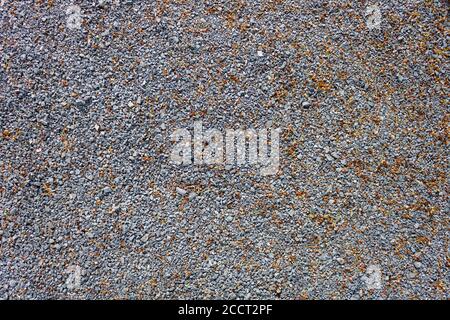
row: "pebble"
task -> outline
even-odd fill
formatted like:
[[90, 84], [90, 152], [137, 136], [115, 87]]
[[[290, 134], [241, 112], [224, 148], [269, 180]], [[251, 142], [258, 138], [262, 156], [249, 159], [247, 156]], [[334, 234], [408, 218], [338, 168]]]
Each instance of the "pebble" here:
[[308, 108], [312, 105], [307, 101], [303, 101], [305, 102], [302, 102], [302, 107], [305, 109], [310, 109]]

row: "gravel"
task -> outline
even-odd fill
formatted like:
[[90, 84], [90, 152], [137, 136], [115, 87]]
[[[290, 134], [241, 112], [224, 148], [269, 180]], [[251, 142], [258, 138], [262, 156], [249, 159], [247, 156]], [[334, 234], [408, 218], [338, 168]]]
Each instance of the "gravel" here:
[[[82, 19], [66, 14], [71, 1], [4, 1], [0, 8], [0, 299], [217, 299], [449, 299], [448, 202], [448, 26], [446, 1], [379, 1], [381, 25], [369, 29], [364, 1], [166, 1], [77, 1]], [[193, 129], [194, 121], [202, 120], [204, 128], [280, 128], [280, 167], [277, 175], [261, 176], [258, 166], [206, 165], [176, 165], [170, 162], [171, 134], [177, 128]]]

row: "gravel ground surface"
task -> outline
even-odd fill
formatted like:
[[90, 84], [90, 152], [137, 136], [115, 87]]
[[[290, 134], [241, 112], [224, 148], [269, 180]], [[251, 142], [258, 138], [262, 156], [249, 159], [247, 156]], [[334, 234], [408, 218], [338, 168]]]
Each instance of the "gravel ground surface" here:
[[[449, 81], [447, 1], [326, 1], [322, 0], [224, 1], [22, 1], [2, 0], [0, 8], [0, 295], [3, 299], [117, 299], [214, 298], [335, 299], [449, 299], [449, 295], [448, 108]], [[280, 128], [280, 167], [277, 175], [261, 176], [256, 166], [180, 166], [170, 163], [171, 134], [177, 127], [191, 130], [196, 119], [211, 128], [260, 128], [267, 125]], [[381, 15], [379, 28], [368, 28], [373, 15], [366, 15], [367, 5], [378, 5]], [[76, 9], [80, 8], [81, 25], [77, 26]]]

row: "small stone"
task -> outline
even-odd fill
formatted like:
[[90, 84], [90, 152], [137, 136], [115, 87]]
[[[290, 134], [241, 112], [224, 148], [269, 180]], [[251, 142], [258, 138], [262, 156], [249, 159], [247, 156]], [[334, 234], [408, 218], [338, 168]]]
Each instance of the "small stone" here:
[[177, 187], [176, 190], [177, 193], [183, 196], [187, 193], [187, 191], [181, 188]]
[[257, 52], [257, 56], [261, 57], [265, 55], [264, 54], [263, 51], [259, 50]]
[[422, 267], [422, 263], [420, 262], [415, 262], [414, 264], [415, 268], [420, 269]]
[[103, 195], [106, 196], [111, 194], [112, 193], [112, 189], [109, 187], [105, 187], [103, 190]]
[[311, 104], [309, 102], [305, 101], [302, 103], [302, 107], [305, 109], [309, 109]]
[[147, 242], [149, 237], [148, 233], [147, 235], [146, 233], [141, 239], [142, 242]]
[[191, 200], [195, 198], [196, 197], [196, 193], [194, 192], [190, 192], [189, 196], [189, 200]]

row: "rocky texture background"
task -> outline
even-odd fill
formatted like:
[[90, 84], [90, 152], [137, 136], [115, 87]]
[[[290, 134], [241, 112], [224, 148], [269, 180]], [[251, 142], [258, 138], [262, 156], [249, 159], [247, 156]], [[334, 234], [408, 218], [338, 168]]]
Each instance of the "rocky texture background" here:
[[[7, 299], [117, 299], [210, 298], [353, 299], [448, 299], [449, 273], [448, 228], [448, 4], [444, 1], [295, 1], [291, 0], [255, 1], [16, 1], [2, 0], [0, 10], [0, 297]], [[198, 119], [208, 128], [259, 128], [266, 126], [282, 128], [280, 172], [273, 176], [260, 176], [256, 167], [180, 166], [170, 164], [171, 134], [176, 128], [191, 128]], [[382, 16], [379, 28], [368, 29], [367, 6], [378, 5]], [[81, 20], [74, 16], [70, 5], [79, 5]]]

